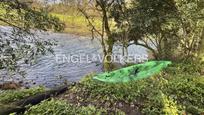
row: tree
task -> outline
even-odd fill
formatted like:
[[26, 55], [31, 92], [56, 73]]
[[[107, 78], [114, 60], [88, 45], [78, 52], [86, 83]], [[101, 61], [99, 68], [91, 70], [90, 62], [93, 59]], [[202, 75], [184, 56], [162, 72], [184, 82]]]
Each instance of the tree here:
[[180, 43], [180, 48], [183, 52], [180, 54], [184, 56], [185, 60], [191, 60], [197, 57], [197, 53], [199, 49], [199, 47], [202, 47], [203, 32], [204, 26], [204, 1], [200, 0], [184, 1], [180, 0], [176, 0], [176, 6], [179, 11], [179, 16], [178, 14], [179, 19], [178, 22], [180, 22], [180, 30], [178, 34], [177, 34], [181, 40]]
[[201, 39], [199, 43], [198, 50], [198, 58], [200, 58], [202, 63], [203, 61], [204, 63], [204, 29], [202, 30]]
[[101, 23], [101, 28], [99, 29], [95, 26], [94, 22], [96, 18], [92, 16], [87, 13], [87, 9], [80, 6], [79, 7], [80, 12], [82, 13], [87, 20], [91, 29], [92, 33], [92, 37], [94, 38], [96, 37], [100, 37], [100, 42], [103, 49], [104, 59], [103, 57], [104, 69], [107, 71], [109, 71], [113, 69], [112, 58], [111, 59], [113, 48], [113, 46], [115, 42], [115, 38], [113, 33], [114, 33], [111, 29], [111, 28], [110, 24], [112, 20], [111, 15], [111, 9], [113, 6], [113, 5], [118, 3], [117, 0], [108, 0], [110, 1], [104, 0], [94, 0], [93, 2], [92, 0], [93, 5], [91, 8], [100, 14]]
[[130, 10], [132, 15], [131, 19], [132, 27], [131, 31], [133, 37], [129, 40], [134, 40], [136, 45], [140, 45], [145, 47], [154, 53], [155, 58], [160, 59], [167, 59], [171, 60], [178, 59], [183, 59], [187, 60], [195, 55], [198, 45], [198, 44], [201, 39], [201, 34], [203, 26], [203, 5], [201, 5], [203, 1], [199, 0], [191, 0], [193, 1], [185, 0], [133, 0], [133, 6]]
[[[167, 55], [172, 51], [174, 47], [173, 44], [176, 45], [174, 40], [176, 40], [177, 39], [172, 37], [174, 37], [173, 32], [177, 29], [176, 26], [172, 26], [169, 24], [169, 20], [175, 20], [172, 18], [177, 12], [178, 11], [174, 9], [175, 7], [173, 0], [134, 0], [133, 5], [134, 6], [131, 10], [132, 17], [131, 19], [132, 27], [131, 32], [133, 37], [132, 40], [134, 40], [136, 45], [140, 45], [148, 49], [153, 52], [155, 58], [159, 59], [168, 57]], [[168, 54], [166, 51], [163, 50], [168, 50]]]
[[111, 9], [111, 16], [114, 20], [115, 24], [116, 22], [115, 29], [114, 28], [113, 33], [116, 39], [117, 42], [118, 40], [121, 45], [122, 43], [123, 50], [122, 52], [123, 56], [128, 55], [128, 49], [127, 49], [130, 44], [129, 45], [130, 39], [128, 39], [132, 36], [130, 36], [131, 24], [130, 17], [131, 17], [128, 9], [129, 5], [128, 1], [124, 0], [116, 0], [117, 4], [114, 4], [112, 8]]
[[41, 10], [35, 10], [30, 7], [31, 6], [29, 2], [24, 2], [17, 0], [1, 0], [0, 7], [1, 12], [0, 17], [0, 21], [1, 23], [11, 27], [12, 28], [8, 31], [4, 31], [3, 29], [0, 29], [0, 70], [6, 70], [7, 72], [12, 74], [21, 73], [19, 64], [21, 63], [27, 64], [31, 64], [35, 58], [39, 55], [45, 54], [47, 51], [51, 51], [51, 45], [53, 45], [53, 43], [49, 41], [43, 40], [37, 37], [33, 32], [33, 31], [37, 30], [42, 31], [40, 30], [46, 31], [51, 29], [56, 31], [60, 31], [64, 29], [64, 24], [60, 22], [58, 18], [49, 15]]

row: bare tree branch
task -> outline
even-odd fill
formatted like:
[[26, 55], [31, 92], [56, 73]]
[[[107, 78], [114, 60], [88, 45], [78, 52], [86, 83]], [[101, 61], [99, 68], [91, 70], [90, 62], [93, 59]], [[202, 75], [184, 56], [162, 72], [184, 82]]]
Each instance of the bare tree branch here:
[[103, 34], [98, 30], [96, 28], [92, 22], [94, 22], [89, 19], [91, 19], [88, 15], [83, 9], [79, 8], [78, 8], [80, 12], [84, 15], [89, 24], [90, 27], [91, 25], [92, 31], [98, 32], [96, 33], [99, 34], [101, 36], [103, 36]]

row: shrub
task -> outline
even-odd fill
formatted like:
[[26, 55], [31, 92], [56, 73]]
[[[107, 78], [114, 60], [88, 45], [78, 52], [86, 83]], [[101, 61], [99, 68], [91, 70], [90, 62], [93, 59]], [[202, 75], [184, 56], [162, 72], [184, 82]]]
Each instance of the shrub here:
[[166, 69], [166, 72], [172, 74], [176, 75], [180, 74], [185, 75], [200, 75], [202, 70], [204, 66], [204, 64], [198, 62], [194, 63], [191, 62], [187, 63], [175, 63], [171, 65], [171, 66]]
[[166, 94], [173, 98], [172, 99], [176, 100], [178, 104], [182, 105], [184, 110], [188, 113], [191, 113], [195, 115], [199, 114], [203, 112], [204, 112], [204, 92], [204, 79], [203, 77], [193, 76], [172, 76], [175, 78], [169, 79], [168, 83], [163, 90], [165, 93]]
[[177, 115], [182, 114], [182, 110], [180, 106], [178, 105], [177, 104], [174, 100], [168, 97], [168, 96], [161, 92], [157, 92], [153, 93], [153, 95], [149, 95], [147, 98], [147, 99], [144, 103], [143, 110], [142, 108], [142, 113], [146, 115], [156, 115], [154, 114], [161, 115]]

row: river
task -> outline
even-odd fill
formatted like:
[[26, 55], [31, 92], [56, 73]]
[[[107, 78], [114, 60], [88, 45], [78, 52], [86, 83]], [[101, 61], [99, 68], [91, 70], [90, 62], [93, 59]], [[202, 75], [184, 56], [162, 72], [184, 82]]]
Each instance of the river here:
[[[67, 61], [57, 61], [60, 55], [61, 56], [68, 56], [85, 54], [86, 55], [102, 55], [102, 51], [99, 43], [98, 40], [91, 40], [91, 38], [87, 37], [78, 36], [69, 34], [57, 33], [38, 33], [40, 37], [41, 38], [45, 39], [49, 39], [57, 41], [57, 45], [53, 47], [54, 52], [54, 56], [53, 54], [49, 54], [42, 56], [37, 59], [35, 64], [31, 66], [25, 66], [23, 67], [26, 73], [25, 77], [23, 79], [24, 84], [27, 85], [31, 86], [42, 85], [48, 87], [54, 87], [66, 82], [76, 82], [86, 75], [92, 73], [101, 73], [102, 71], [102, 64], [98, 61], [89, 61], [87, 64], [86, 62], [80, 63], [71, 63]], [[147, 54], [147, 50], [143, 48], [138, 46], [131, 46], [128, 48], [129, 54], [136, 54], [140, 55]], [[115, 46], [114, 49], [114, 53], [117, 53], [116, 54], [121, 52], [121, 48], [119, 46]], [[16, 78], [21, 81], [21, 79], [17, 77]]]

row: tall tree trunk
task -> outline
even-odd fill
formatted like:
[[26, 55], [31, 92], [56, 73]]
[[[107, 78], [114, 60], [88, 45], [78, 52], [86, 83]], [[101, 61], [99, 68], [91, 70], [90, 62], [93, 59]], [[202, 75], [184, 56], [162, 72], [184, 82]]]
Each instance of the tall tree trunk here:
[[[110, 42], [112, 43], [108, 43], [107, 54], [105, 55], [104, 64], [104, 70], [107, 71], [111, 71], [114, 67], [112, 61], [113, 61], [112, 58], [112, 53], [114, 42]], [[108, 39], [108, 41], [109, 41], [109, 40]]]
[[109, 25], [109, 22], [106, 9], [104, 7], [100, 7], [102, 8], [103, 18], [104, 27], [107, 37], [107, 42], [106, 40], [107, 48], [107, 54], [103, 56], [105, 56], [104, 63], [104, 70], [107, 71], [111, 71], [113, 68], [112, 58], [112, 54], [114, 42], [114, 38], [112, 36]]
[[198, 48], [198, 57], [202, 60], [200, 61], [204, 62], [204, 28], [203, 28], [200, 42]]
[[172, 54], [173, 56], [171, 47], [170, 43], [169, 43], [167, 38], [165, 37], [163, 40], [163, 46], [161, 50], [162, 53], [161, 56], [162, 54], [161, 59], [168, 60], [172, 60]]

